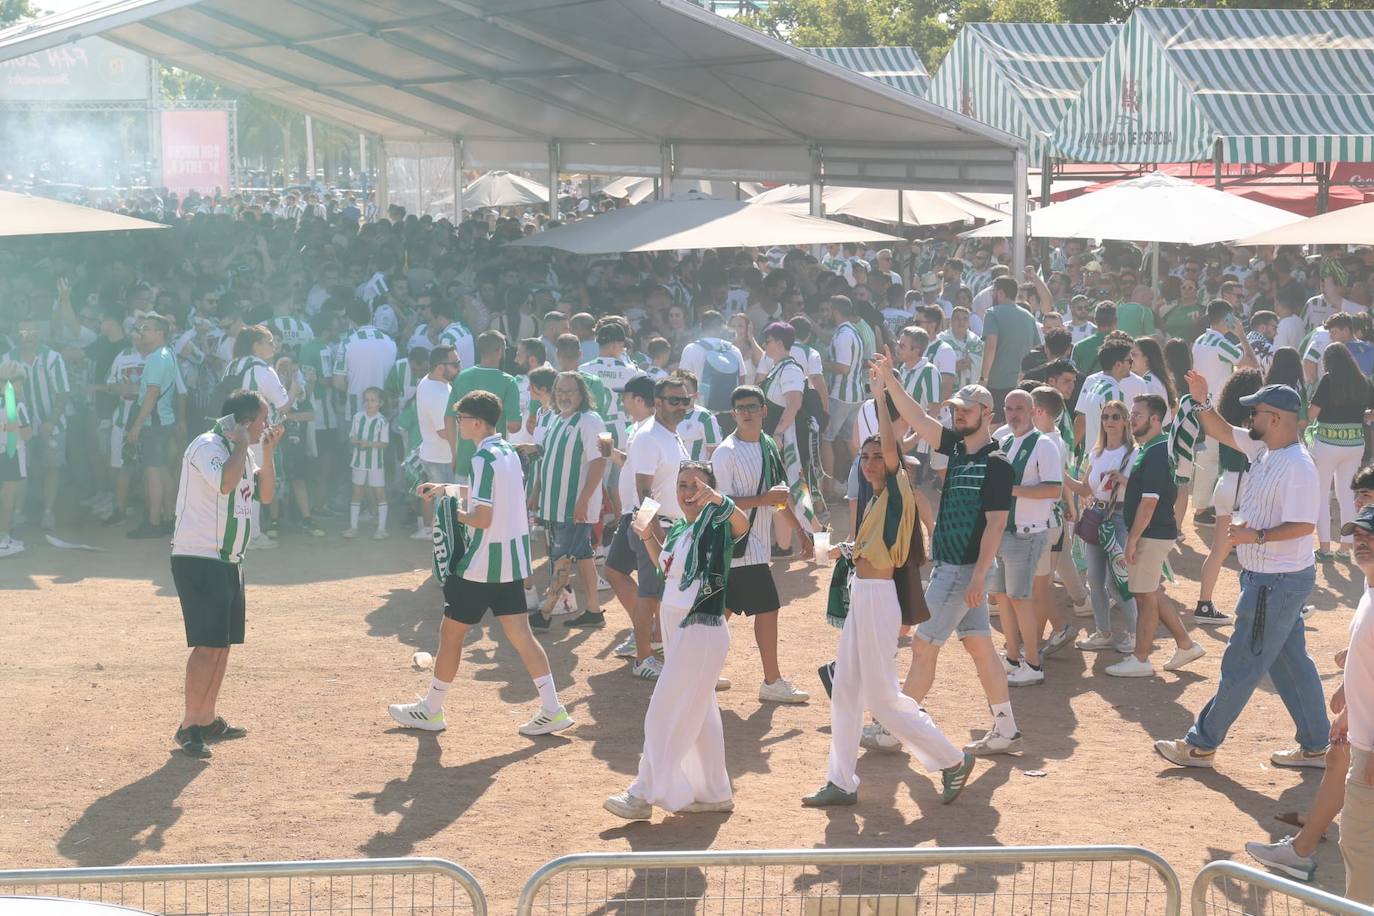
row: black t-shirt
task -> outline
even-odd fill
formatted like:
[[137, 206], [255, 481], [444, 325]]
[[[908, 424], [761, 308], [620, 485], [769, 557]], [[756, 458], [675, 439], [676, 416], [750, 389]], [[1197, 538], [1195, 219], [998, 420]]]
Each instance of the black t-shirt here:
[[1361, 379], [1361, 384], [1353, 390], [1337, 389], [1329, 374], [1323, 376], [1319, 381], [1311, 399], [1311, 405], [1320, 408], [1319, 422], [1335, 424], [1350, 424], [1363, 423], [1365, 410], [1374, 409], [1374, 386], [1366, 380]]
[[981, 541], [986, 525], [986, 511], [1010, 511], [1014, 475], [1011, 465], [994, 440], [976, 452], [966, 453], [963, 436], [946, 427], [937, 450], [950, 457], [932, 542], [932, 558], [938, 562], [959, 565], [973, 565], [978, 561]]
[[[90, 378], [92, 384], [104, 385], [110, 369], [115, 357], [131, 344], [127, 337], [122, 337], [116, 341], [110, 341], [106, 336], [102, 335], [84, 348], [87, 357], [92, 363]], [[99, 417], [108, 417], [114, 410], [117, 396], [100, 391], [94, 400]]]
[[1178, 534], [1174, 511], [1177, 489], [1169, 459], [1169, 449], [1167, 441], [1160, 441], [1146, 449], [1135, 464], [1128, 479], [1124, 500], [1124, 516], [1128, 531], [1132, 527], [1143, 495], [1148, 494], [1159, 496], [1154, 505], [1152, 518], [1142, 533], [1143, 538], [1174, 540]]

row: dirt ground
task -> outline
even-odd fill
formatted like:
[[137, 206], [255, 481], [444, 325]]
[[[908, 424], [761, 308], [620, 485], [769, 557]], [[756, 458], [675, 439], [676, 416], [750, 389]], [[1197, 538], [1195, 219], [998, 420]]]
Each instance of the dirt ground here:
[[[1268, 753], [1293, 743], [1293, 727], [1278, 697], [1267, 685], [1257, 693], [1209, 772], [1172, 769], [1150, 749], [1152, 739], [1181, 736], [1214, 688], [1227, 629], [1194, 631], [1210, 654], [1185, 672], [1143, 681], [1110, 679], [1099, 670], [1118, 656], [1067, 650], [1047, 662], [1047, 684], [1012, 692], [1026, 753], [983, 762], [958, 803], [941, 807], [934, 782], [903, 754], [864, 753], [860, 805], [826, 812], [801, 808], [799, 798], [824, 782], [829, 708], [814, 669], [832, 656], [838, 634], [825, 624], [819, 568], [796, 561], [778, 569], [784, 602], [781, 648], [783, 672], [814, 695], [810, 705], [788, 708], [758, 702], [760, 671], [751, 628], [736, 619], [726, 673], [735, 686], [720, 698], [737, 806], [733, 816], [684, 816], [628, 825], [601, 810], [602, 798], [626, 787], [636, 768], [650, 684], [634, 679], [610, 649], [627, 632], [626, 619], [612, 599], [604, 631], [567, 631], [557, 625], [544, 639], [560, 691], [578, 726], [562, 736], [528, 740], [515, 732], [534, 707], [536, 691], [494, 626], [471, 636], [447, 710], [451, 728], [437, 738], [393, 728], [385, 706], [421, 694], [430, 677], [411, 668], [414, 649], [434, 650], [441, 607], [423, 543], [292, 539], [274, 552], [248, 555], [248, 644], [233, 653], [220, 705], [225, 717], [250, 729], [249, 739], [218, 746], [211, 762], [192, 761], [172, 751], [186, 651], [164, 543], [133, 541], [92, 526], [60, 533], [110, 550], [83, 554], [42, 546], [0, 564], [0, 867], [20, 867], [432, 855], [460, 862], [475, 872], [497, 913], [508, 913], [526, 876], [549, 858], [576, 851], [730, 848], [1129, 843], [1162, 853], [1187, 883], [1208, 860], [1231, 857], [1250, 864], [1242, 843], [1282, 835], [1274, 814], [1308, 806], [1321, 772], [1273, 769]], [[1308, 638], [1329, 695], [1339, 680], [1334, 662], [1363, 582], [1358, 569], [1337, 562], [1320, 568]], [[945, 648], [928, 708], [947, 734], [961, 744], [988, 725], [988, 713], [967, 655], [952, 643]], [[1191, 608], [1206, 529], [1190, 529], [1170, 596]], [[1340, 891], [1344, 872], [1333, 831], [1318, 853], [1320, 887]], [[1238, 586], [1233, 566], [1223, 573], [1216, 605], [1233, 609]], [[1170, 651], [1160, 639], [1156, 666]]]

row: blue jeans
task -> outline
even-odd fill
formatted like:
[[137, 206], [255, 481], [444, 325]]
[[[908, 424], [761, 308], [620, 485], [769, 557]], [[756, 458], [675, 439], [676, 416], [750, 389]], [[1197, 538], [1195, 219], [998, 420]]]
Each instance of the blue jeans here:
[[[1134, 597], [1122, 602], [1111, 573], [1105, 550], [1101, 547], [1084, 542], [1084, 553], [1087, 564], [1087, 584], [1093, 611], [1095, 630], [1104, 633], [1112, 633], [1111, 616], [1111, 600], [1113, 596], [1117, 597], [1127, 622], [1127, 632], [1134, 633], [1137, 611]], [[1111, 517], [1119, 532], [1126, 532], [1124, 512], [1119, 510]]]
[[[1315, 567], [1292, 573], [1241, 572], [1241, 591], [1233, 630], [1222, 658], [1220, 677], [1214, 697], [1205, 705], [1186, 737], [1187, 742], [1204, 750], [1218, 747], [1263, 677], [1268, 674], [1297, 728], [1296, 740], [1308, 752], [1323, 750], [1328, 744], [1330, 727], [1321, 683], [1315, 666], [1307, 651], [1300, 612], [1315, 583]], [[1257, 611], [1262, 595], [1265, 603], [1263, 618], [1257, 623]]]

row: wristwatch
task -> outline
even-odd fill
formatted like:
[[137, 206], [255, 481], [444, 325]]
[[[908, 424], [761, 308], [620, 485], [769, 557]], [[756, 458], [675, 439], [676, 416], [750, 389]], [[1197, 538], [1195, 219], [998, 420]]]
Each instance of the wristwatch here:
[[1257, 544], [1263, 546], [1266, 542], [1267, 529], [1259, 529], [1257, 532]]

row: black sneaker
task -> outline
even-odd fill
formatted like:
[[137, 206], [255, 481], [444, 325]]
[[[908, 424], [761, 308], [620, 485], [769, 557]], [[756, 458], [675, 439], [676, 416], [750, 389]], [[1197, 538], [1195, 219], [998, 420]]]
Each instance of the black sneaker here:
[[242, 727], [229, 725], [223, 717], [216, 717], [209, 725], [201, 727], [202, 739], [206, 742], [213, 742], [236, 739], [246, 737], [248, 733], [246, 729]]
[[835, 662], [832, 661], [819, 667], [817, 672], [820, 680], [829, 698], [833, 696], [833, 680], [835, 669]]
[[1207, 508], [1198, 511], [1194, 514], [1193, 519], [1194, 523], [1202, 525], [1214, 525], [1216, 521], [1216, 514], [1214, 508]]
[[1211, 601], [1199, 601], [1193, 613], [1195, 622], [1201, 625], [1222, 625], [1232, 623], [1232, 616], [1216, 610]]
[[183, 753], [188, 756], [199, 759], [205, 759], [211, 757], [212, 753], [205, 743], [202, 726], [191, 726], [176, 730], [175, 739]]
[[564, 621], [564, 626], [571, 628], [601, 628], [605, 627], [604, 613], [596, 613], [586, 610], [577, 616]]
[[112, 527], [120, 525], [124, 523], [126, 519], [126, 515], [125, 510], [116, 508], [101, 522], [102, 526], [108, 527]]
[[793, 553], [793, 549], [791, 547], [785, 548], [776, 545], [772, 548], [771, 555], [774, 558], [784, 558], [791, 557]]
[[547, 632], [552, 624], [550, 618], [544, 616], [537, 609], [528, 613], [531, 630], [538, 632]]

